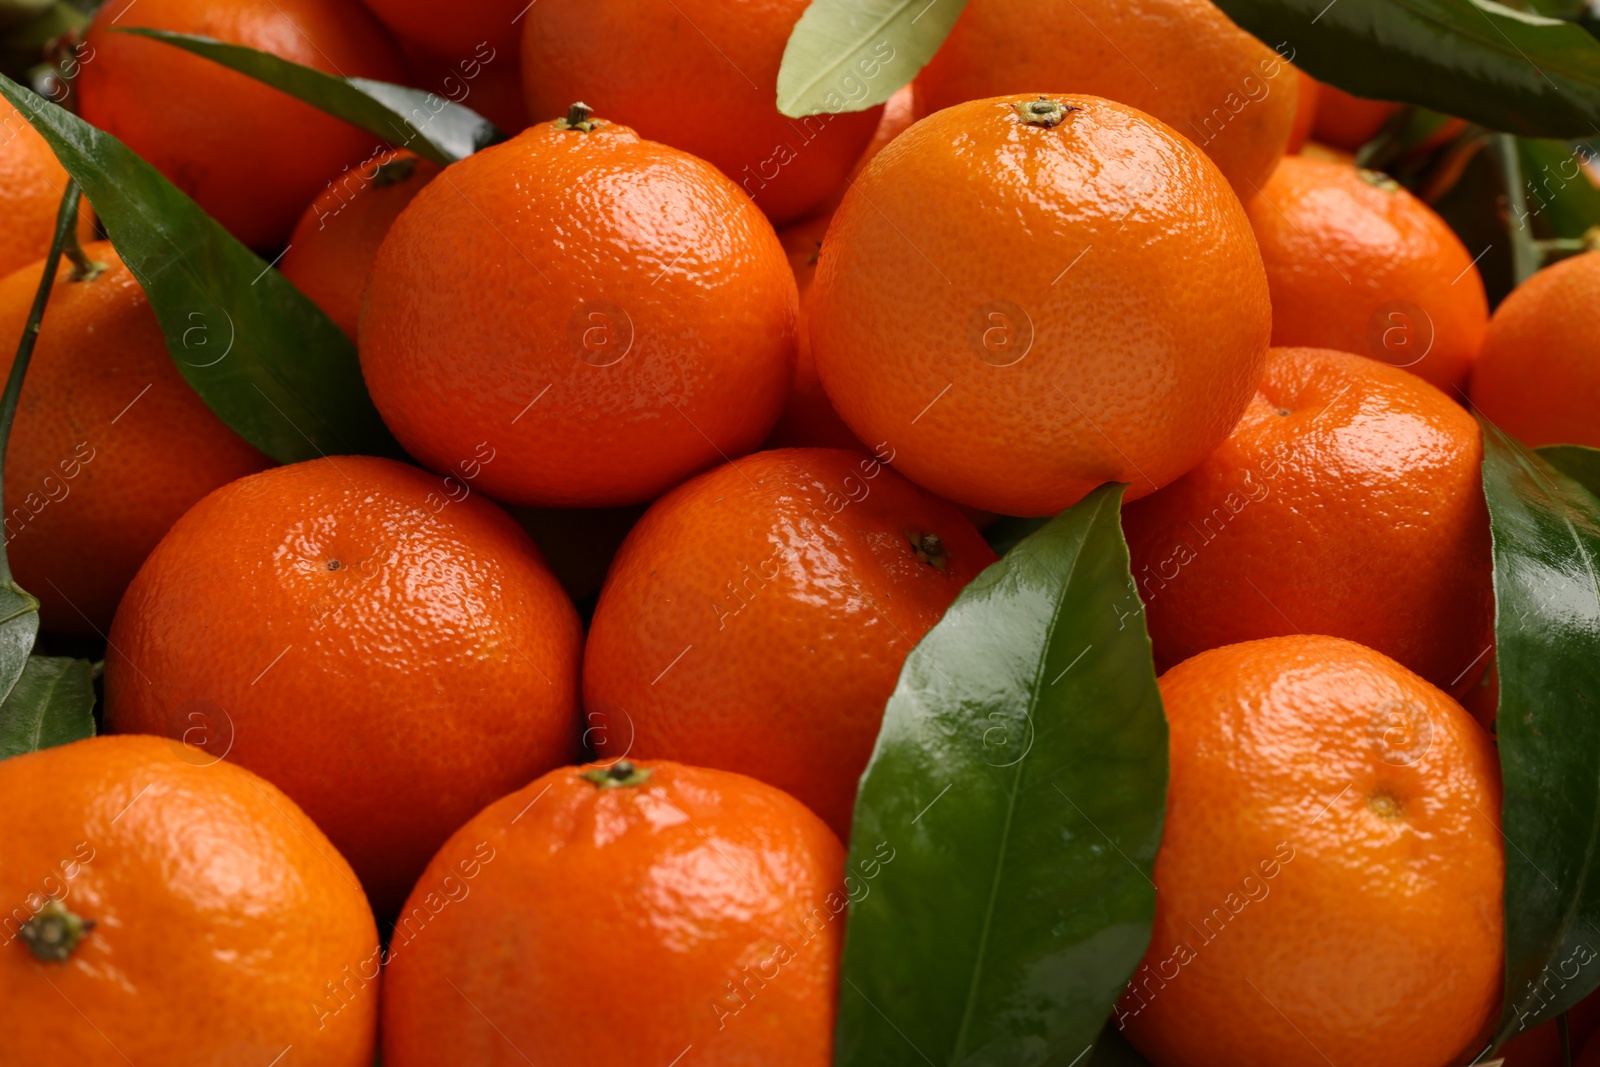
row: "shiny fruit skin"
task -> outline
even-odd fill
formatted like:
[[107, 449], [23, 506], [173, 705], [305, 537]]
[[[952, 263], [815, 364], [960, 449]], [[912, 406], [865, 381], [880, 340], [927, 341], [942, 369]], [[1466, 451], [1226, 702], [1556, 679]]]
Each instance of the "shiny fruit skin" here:
[[1256, 397], [1224, 445], [1176, 483], [1124, 509], [1124, 526], [1157, 660], [1169, 666], [1210, 648], [1258, 638], [1308, 632], [1352, 639], [1384, 653], [1450, 692], [1474, 681], [1488, 659], [1493, 613], [1490, 537], [1481, 481], [1482, 442], [1478, 424], [1465, 410], [1424, 381], [1371, 360], [1332, 350], [1274, 348]]
[[1208, 0], [970, 0], [950, 36], [916, 81], [922, 115], [966, 101], [1005, 94], [1041, 91], [1104, 97], [1143, 111], [1169, 125], [1212, 158], [1240, 198], [1247, 200], [1266, 180], [1286, 148], [1294, 122], [1298, 84], [1293, 67], [1233, 22]]
[[1320, 143], [1351, 152], [1356, 151], [1378, 134], [1390, 118], [1402, 106], [1395, 103], [1358, 97], [1328, 84], [1320, 84], [1312, 136]]
[[[564, 114], [569, 104], [581, 99], [603, 116], [636, 129], [641, 136], [673, 146], [712, 163], [747, 193], [776, 226], [786, 225], [817, 209], [844, 179], [872, 137], [881, 107], [789, 119], [776, 109], [777, 76], [790, 33], [810, 0], [750, 0], [732, 5], [724, 0], [540, 0], [525, 15], [522, 70], [528, 113], [535, 123]], [[884, 76], [873, 60], [875, 75], [851, 73], [837, 94], [841, 105], [860, 98], [872, 76]]]
[[[0, 278], [46, 256], [69, 177], [46, 142], [13, 108], [0, 122], [0, 218], [6, 221], [0, 229]], [[79, 240], [88, 242], [94, 238], [94, 221], [86, 200], [80, 199]]]
[[85, 37], [78, 84], [82, 117], [121, 140], [165, 175], [243, 243], [260, 251], [281, 247], [308, 201], [344, 166], [368, 157], [377, 143], [375, 137], [242, 74], [160, 42], [116, 32], [137, 26], [200, 35], [265, 51], [332, 74], [399, 82], [403, 69], [396, 49], [382, 29], [355, 0], [233, 0], [225, 5], [198, 0], [114, 0], [100, 8]]
[[[182, 378], [143, 290], [107, 241], [84, 245], [87, 256], [108, 268], [93, 279], [71, 281], [71, 263], [61, 263], [24, 383], [6, 457], [4, 528], [10, 562], [19, 584], [41, 601], [41, 625], [48, 631], [79, 636], [105, 634], [122, 594], [150, 551], [189, 508], [213, 489], [270, 465], [271, 461], [231, 431]], [[0, 374], [7, 374], [38, 288], [42, 261], [0, 279], [0, 336], [9, 340], [0, 357]]]
[[278, 270], [318, 306], [354, 340], [357, 336], [362, 295], [380, 244], [396, 218], [422, 188], [439, 174], [442, 168], [407, 151], [386, 151], [350, 170], [320, 193], [299, 219]]
[[442, 480], [391, 460], [343, 456], [274, 468], [214, 492], [183, 517], [146, 561], [118, 609], [106, 670], [107, 729], [196, 739], [280, 786], [312, 816], [351, 862], [381, 916], [392, 914], [439, 843], [483, 804], [570, 758], [576, 749], [578, 664], [582, 635], [574, 609], [528, 537], [499, 509], [476, 495], [453, 501]]
[[551, 507], [608, 507], [647, 501], [710, 465], [756, 448], [777, 420], [793, 373], [797, 296], [782, 247], [767, 220], [711, 165], [606, 121], [587, 131], [546, 122], [450, 167], [411, 201], [381, 245], [364, 301], [360, 341], [361, 366], [377, 409], [406, 449], [434, 471], [451, 472], [485, 440], [501, 457], [475, 483], [483, 492], [512, 504]]
[[1514, 291], [1495, 309], [1472, 373], [1470, 392], [1473, 404], [1500, 429], [1532, 447], [1561, 443], [1600, 447], [1600, 313], [1600, 251], [1590, 251], [1539, 270]]
[[1151, 946], [1113, 1017], [1155, 1067], [1230, 1067], [1247, 1062], [1292, 1067], [1362, 1064], [1372, 1067], [1440, 1067], [1464, 1061], [1500, 1006], [1503, 936], [1499, 769], [1491, 739], [1454, 701], [1393, 661], [1354, 643], [1327, 637], [1294, 635], [1228, 646], [1201, 654], [1166, 673], [1159, 682], [1170, 730], [1170, 774], [1165, 831], [1154, 869], [1157, 903]]
[[796, 447], [817, 447], [869, 451], [838, 415], [822, 386], [811, 349], [807, 321], [807, 305], [823, 238], [833, 217], [829, 214], [811, 217], [778, 233], [796, 281], [799, 297], [795, 372], [785, 406], [766, 443], [767, 448]]
[[1452, 230], [1432, 209], [1385, 175], [1295, 155], [1285, 158], [1259, 196], [1246, 206], [1266, 268], [1272, 303], [1272, 344], [1279, 346], [1332, 348], [1368, 356], [1415, 373], [1461, 402], [1470, 369], [1487, 328], [1488, 307], [1483, 285], [1471, 255]]
[[[584, 696], [590, 743], [601, 757], [664, 758], [741, 771], [789, 792], [847, 838], [857, 785], [906, 654], [937, 621], [963, 586], [996, 559], [992, 550], [959, 510], [910, 484], [877, 458], [839, 450], [789, 449], [755, 454], [701, 475], [657, 501], [623, 542], [602, 590], [585, 649]], [[920, 556], [915, 542], [930, 533], [941, 541], [942, 565]]]
[[520, 41], [520, 27], [515, 20], [531, 6], [527, 0], [469, 0], [452, 3], [445, 8], [432, 0], [361, 0], [368, 9], [403, 42], [424, 48], [442, 60], [459, 61], [475, 54], [486, 44], [498, 55], [505, 54], [507, 63], [514, 65]]
[[[1055, 514], [1107, 480], [1131, 482], [1130, 497], [1142, 496], [1178, 477], [1221, 444], [1254, 392], [1271, 329], [1266, 279], [1240, 203], [1210, 160], [1167, 126], [1124, 105], [1089, 97], [1050, 97], [1045, 105], [1026, 95], [959, 104], [918, 122], [873, 158], [837, 212], [822, 249], [808, 309], [810, 338], [821, 381], [839, 413], [864, 443], [893, 447], [897, 469], [937, 494], [972, 507], [1024, 517]], [[1054, 127], [1028, 123], [1013, 105], [1070, 108]]]
[[[0, 803], [7, 815], [0, 833], [0, 894], [7, 912], [0, 944], [0, 1020], [7, 1064], [124, 1067], [128, 1063], [184, 1067], [269, 1063], [292, 1046], [293, 1063], [319, 1067], [371, 1067], [377, 1039], [379, 945], [373, 916], [349, 866], [310, 819], [272, 784], [202, 751], [164, 738], [99, 736], [0, 762]], [[52, 895], [75, 914], [96, 924], [63, 962], [37, 960], [16, 933]], [[343, 1000], [321, 1000], [330, 981], [345, 990]]]
[[744, 775], [647, 760], [635, 765], [650, 776], [643, 783], [602, 788], [576, 767], [561, 768], [493, 804], [460, 829], [434, 858], [409, 899], [392, 943], [382, 1002], [385, 1067], [467, 1063], [476, 1065], [581, 1064], [598, 1067], [668, 1064], [692, 1046], [693, 1063], [707, 1067], [828, 1067], [831, 1055], [838, 961], [845, 917], [842, 846], [824, 824], [791, 797]]

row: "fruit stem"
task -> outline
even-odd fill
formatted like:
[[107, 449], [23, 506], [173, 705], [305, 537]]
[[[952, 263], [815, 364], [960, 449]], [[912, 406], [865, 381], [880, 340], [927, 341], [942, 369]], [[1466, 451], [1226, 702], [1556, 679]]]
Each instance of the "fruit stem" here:
[[1058, 125], [1066, 118], [1067, 114], [1080, 109], [1073, 106], [1060, 103], [1041, 95], [1038, 99], [1018, 102], [1012, 105], [1023, 121], [1027, 124], [1048, 128]]
[[650, 768], [638, 766], [629, 760], [622, 759], [607, 767], [595, 767], [581, 773], [581, 777], [602, 789], [638, 786], [649, 780], [653, 772]]
[[[38, 338], [45, 309], [53, 289], [62, 254], [68, 243], [83, 257], [75, 239], [80, 191], [75, 180], [68, 180], [57, 216], [56, 226], [35, 297], [18, 344], [17, 351], [0, 398], [0, 470], [3, 470], [8, 441], [25, 375]], [[0, 585], [15, 586], [14, 580], [4, 547], [0, 544]], [[3, 513], [3, 499], [0, 499], [0, 513]]]
[[64, 963], [69, 959], [78, 944], [96, 925], [95, 920], [86, 920], [69, 910], [53, 895], [19, 931], [19, 935], [35, 957], [43, 962]]
[[593, 118], [593, 109], [581, 101], [570, 105], [566, 116], [556, 122], [556, 128], [564, 130], [575, 130], [586, 133], [592, 131], [599, 126], [604, 124], [603, 120]]

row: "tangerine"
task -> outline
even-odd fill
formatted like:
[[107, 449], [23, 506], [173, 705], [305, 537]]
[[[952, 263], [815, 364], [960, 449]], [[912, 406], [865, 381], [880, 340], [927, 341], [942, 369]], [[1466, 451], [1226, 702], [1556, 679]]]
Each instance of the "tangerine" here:
[[342, 456], [279, 467], [236, 481], [205, 498], [180, 519], [142, 566], [116, 615], [106, 667], [106, 726], [110, 731], [197, 739], [278, 785], [311, 815], [351, 862], [381, 917], [392, 915], [437, 847], [482, 805], [570, 758], [576, 750], [578, 664], [582, 634], [574, 608], [530, 540], [501, 510], [474, 494], [459, 497], [440, 479], [392, 460]]
[[1297, 104], [1288, 144], [1286, 150], [1286, 154], [1298, 154], [1310, 137], [1317, 110], [1317, 106], [1321, 89], [1320, 84], [1308, 75], [1297, 69], [1298, 93]]
[[[69, 177], [42, 136], [13, 108], [0, 124], [0, 217], [6, 218], [6, 226], [0, 232], [0, 278], [46, 256], [54, 233], [56, 219]], [[94, 238], [95, 224], [86, 202], [81, 198], [77, 233], [80, 241], [90, 241]]]
[[1470, 393], [1473, 404], [1500, 429], [1533, 447], [1560, 443], [1600, 447], [1600, 340], [1596, 335], [1596, 298], [1600, 291], [1600, 251], [1589, 251], [1538, 271], [1510, 293], [1494, 312], [1472, 373]]
[[1390, 102], [1354, 96], [1330, 84], [1323, 83], [1319, 90], [1312, 135], [1321, 143], [1354, 153], [1379, 133], [1391, 117], [1402, 105]]
[[1244, 211], [1214, 163], [1170, 128], [1127, 106], [1091, 97], [999, 97], [952, 106], [913, 125], [874, 157], [843, 201], [822, 246], [808, 309], [810, 341], [822, 383], [839, 414], [862, 441], [892, 447], [898, 470], [939, 495], [972, 507], [1023, 517], [1055, 514], [1107, 480], [1133, 482], [1129, 497], [1147, 494], [1192, 467], [1223, 442], [1255, 390], [1271, 327], [1266, 280]]
[[[183, 1066], [226, 1063], [267, 1064], [294, 1048], [294, 1062], [339, 1067], [369, 1067], [375, 1053], [380, 949], [372, 914], [348, 865], [312, 820], [271, 783], [189, 745], [143, 736], [93, 738], [0, 761], [0, 804], [8, 814], [0, 833], [0, 896], [6, 907], [0, 962], [0, 1026], [5, 1030], [6, 1063], [117, 1067], [130, 1063]], [[343, 1001], [322, 991], [341, 989]]]
[[114, 0], [99, 8], [87, 31], [80, 56], [80, 112], [86, 120], [121, 140], [192, 198], [243, 243], [261, 251], [281, 247], [307, 203], [341, 167], [371, 154], [373, 136], [245, 75], [170, 45], [117, 31], [141, 26], [204, 36], [257, 49], [332, 74], [398, 82], [404, 67], [388, 35], [355, 0], [238, 0], [223, 5], [200, 0]]
[[1174, 664], [1210, 648], [1271, 636], [1314, 632], [1358, 641], [1401, 662], [1442, 688], [1459, 692], [1485, 667], [1492, 638], [1493, 603], [1490, 534], [1481, 481], [1482, 442], [1478, 424], [1465, 410], [1419, 378], [1359, 356], [1324, 349], [1272, 349], [1256, 396], [1226, 443], [1168, 488], [1125, 507], [1124, 525], [1158, 663]]
[[482, 471], [480, 489], [512, 504], [554, 507], [605, 507], [648, 501], [697, 471], [758, 446], [779, 416], [793, 372], [797, 296], [781, 245], [766, 218], [710, 165], [676, 149], [642, 139], [627, 127], [590, 117], [580, 104], [570, 118], [539, 125], [452, 166], [421, 191], [393, 224], [373, 266], [361, 319], [360, 360], [374, 403], [408, 452], [436, 471], [450, 471], [486, 440], [502, 458]]
[[[270, 465], [269, 459], [231, 431], [182, 378], [142, 288], [108, 241], [85, 245], [85, 254], [106, 268], [93, 276], [78, 277], [67, 261], [60, 265], [20, 396], [5, 462], [5, 546], [18, 583], [41, 601], [41, 626], [52, 632], [81, 636], [106, 633], [126, 586], [169, 528], [196, 502], [216, 488]], [[0, 377], [9, 372], [43, 272], [42, 261], [0, 280]]]
[[474, 0], [451, 4], [447, 12], [430, 0], [362, 0], [372, 13], [403, 42], [423, 49], [440, 59], [458, 61], [477, 54], [486, 46], [498, 57], [504, 52], [514, 67], [520, 42], [521, 27], [516, 24], [519, 15], [531, 6], [526, 0]]
[[1488, 324], [1488, 306], [1483, 284], [1470, 253], [1442, 217], [1386, 175], [1302, 156], [1286, 157], [1261, 192], [1246, 208], [1259, 245], [1271, 291], [1273, 345], [1332, 348], [1364, 355], [1413, 372], [1454, 397], [1460, 397]]
[[658, 500], [633, 529], [617, 554], [602, 589], [585, 650], [584, 699], [594, 749], [600, 756], [662, 758], [742, 771], [789, 792], [823, 818], [842, 837], [848, 836], [856, 790], [906, 654], [939, 619], [963, 586], [996, 559], [992, 550], [958, 509], [908, 483], [885, 464], [890, 457], [821, 449], [788, 449], [756, 454], [698, 476]]
[[278, 269], [353, 339], [357, 336], [362, 295], [380, 244], [394, 221], [417, 193], [440, 173], [440, 167], [405, 150], [387, 150], [330, 184], [311, 204], [296, 225]]
[[624, 762], [555, 770], [488, 807], [454, 834], [434, 858], [407, 902], [383, 982], [383, 1060], [390, 1067], [441, 1064], [582, 1064], [605, 1067], [671, 1063], [692, 1048], [695, 1064], [825, 1067], [830, 1064], [838, 964], [847, 899], [842, 878], [843, 848], [825, 825], [790, 796], [741, 774], [664, 762]]
[[765, 0], [757, 4], [729, 4], [722, 0], [540, 0], [525, 15], [522, 73], [528, 113], [535, 122], [560, 116], [572, 100], [585, 100], [600, 113], [637, 130], [642, 137], [668, 144], [710, 162], [741, 187], [777, 226], [792, 222], [815, 210], [845, 179], [878, 125], [881, 108], [841, 110], [864, 96], [894, 49], [840, 75], [834, 92], [840, 111], [790, 119], [776, 109], [777, 78], [791, 31], [811, 0]]
[[1155, 862], [1156, 914], [1151, 946], [1118, 1005], [1117, 1021], [1134, 1045], [1158, 1067], [1215, 1067], [1243, 1063], [1322, 1067], [1330, 1063], [1396, 1067], [1445, 1067], [1487, 1029], [1501, 998], [1503, 857], [1498, 763], [1491, 740], [1452, 699], [1393, 661], [1356, 643], [1329, 637], [1296, 635], [1242, 643], [1205, 652], [1175, 667], [1159, 680], [1170, 731], [1170, 775], [1164, 836]]
[[948, 39], [917, 79], [919, 107], [927, 114], [968, 100], [1035, 91], [1098, 96], [1113, 100], [1162, 120], [1211, 157], [1241, 199], [1248, 199], [1267, 179], [1286, 148], [1295, 122], [1298, 81], [1293, 68], [1271, 49], [1233, 23], [1211, 0], [1079, 0], [1063, 5], [1055, 0], [969, 0]]

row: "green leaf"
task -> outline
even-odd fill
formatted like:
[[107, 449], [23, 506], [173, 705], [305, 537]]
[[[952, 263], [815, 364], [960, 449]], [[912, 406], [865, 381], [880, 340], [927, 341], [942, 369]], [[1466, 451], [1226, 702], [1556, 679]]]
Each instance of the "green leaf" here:
[[347, 453], [400, 454], [368, 397], [352, 342], [320, 309], [120, 141], [0, 75], [0, 94], [20, 111], [49, 144], [66, 170], [82, 187], [120, 255], [147, 294], [181, 375], [237, 434], [282, 463]]
[[95, 728], [92, 712], [95, 698], [88, 660], [60, 657], [32, 656], [27, 658], [19, 680], [0, 706], [0, 759], [60, 745], [93, 736]]
[[1532, 137], [1574, 137], [1592, 134], [1600, 117], [1600, 42], [1576, 24], [1514, 9], [1491, 0], [1218, 0], [1218, 6], [1235, 22], [1313, 76], [1359, 96], [1410, 103], [1470, 119], [1491, 128]]
[[787, 43], [777, 83], [777, 106], [784, 115], [797, 118], [812, 114], [860, 111], [884, 102], [918, 73], [943, 43], [963, 9], [967, 0], [813, 0], [796, 24]]
[[[1596, 158], [1590, 146], [1554, 140], [1520, 139], [1517, 144], [1521, 166], [1521, 173], [1527, 188], [1525, 199], [1529, 218], [1554, 237], [1582, 238], [1591, 227], [1600, 226], [1600, 190], [1582, 169], [1582, 164]], [[1514, 225], [1520, 220], [1512, 219], [1510, 224]]]
[[398, 147], [404, 147], [444, 167], [507, 137], [497, 127], [470, 109], [423, 90], [368, 79], [339, 77], [286, 60], [270, 53], [201, 36], [144, 28], [124, 28], [117, 31], [148, 37], [201, 56], [264, 83], [362, 129]]
[[1576, 445], [1549, 445], [1536, 450], [1543, 459], [1576, 481], [1591, 493], [1600, 498], [1600, 450]]
[[1506, 996], [1496, 1040], [1503, 1041], [1572, 1007], [1600, 982], [1595, 945], [1600, 944], [1600, 500], [1549, 463], [1480, 419], [1484, 437], [1483, 475], [1494, 548], [1495, 634], [1499, 692], [1497, 731], [1504, 789], [1501, 826], [1507, 843], [1504, 909], [1506, 926]]
[[1068, 1064], [1088, 1050], [1149, 942], [1156, 894], [1150, 878], [1164, 817], [1168, 738], [1140, 604], [1118, 518], [1123, 485], [1101, 487], [1026, 539], [971, 583], [907, 658], [862, 784], [856, 810], [845, 885], [851, 904], [842, 969], [836, 1063], [853, 1067]]

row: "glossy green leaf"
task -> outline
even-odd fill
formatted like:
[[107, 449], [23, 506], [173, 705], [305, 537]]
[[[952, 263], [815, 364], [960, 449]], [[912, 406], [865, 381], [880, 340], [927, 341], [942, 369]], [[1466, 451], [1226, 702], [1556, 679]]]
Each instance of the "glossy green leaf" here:
[[127, 28], [116, 31], [151, 38], [188, 51], [246, 75], [350, 123], [398, 147], [404, 147], [444, 167], [506, 137], [504, 132], [470, 109], [423, 90], [366, 79], [340, 77], [286, 60], [270, 53], [201, 36], [144, 28]]
[[1087, 1053], [1149, 942], [1156, 897], [1150, 877], [1164, 818], [1168, 736], [1140, 605], [1132, 581], [1118, 511], [1125, 486], [1104, 486], [1024, 540], [969, 585], [906, 659], [857, 801], [845, 886], [850, 899], [839, 1006], [835, 1063], [852, 1067], [1068, 1064]]
[[271, 457], [284, 462], [348, 453], [400, 454], [367, 395], [353, 343], [319, 308], [224, 229], [162, 175], [115, 138], [0, 75], [0, 92], [42, 135], [91, 202], [110, 239], [147, 294], [180, 373], [210, 407], [241, 436]]
[[1313, 76], [1359, 96], [1411, 103], [1469, 119], [1492, 128], [1531, 137], [1574, 137], [1592, 134], [1600, 120], [1600, 42], [1578, 25], [1485, 0], [1218, 0], [1218, 6], [1234, 21]]
[[20, 679], [0, 706], [0, 759], [60, 745], [93, 736], [95, 728], [92, 712], [95, 701], [90, 665], [87, 660], [64, 657], [31, 656], [27, 658]]
[[1600, 450], [1576, 445], [1549, 445], [1537, 449], [1538, 454], [1549, 463], [1600, 498]]
[[783, 114], [797, 118], [812, 114], [859, 111], [884, 102], [918, 73], [943, 43], [964, 8], [966, 0], [813, 0], [796, 24], [787, 43], [777, 83], [777, 104]]
[[1496, 1039], [1505, 1040], [1572, 1007], [1600, 983], [1600, 740], [1600, 499], [1536, 454], [1484, 422], [1483, 476], [1494, 547], [1495, 632], [1499, 695], [1497, 730], [1504, 788], [1502, 827], [1506, 842], [1506, 997]]

